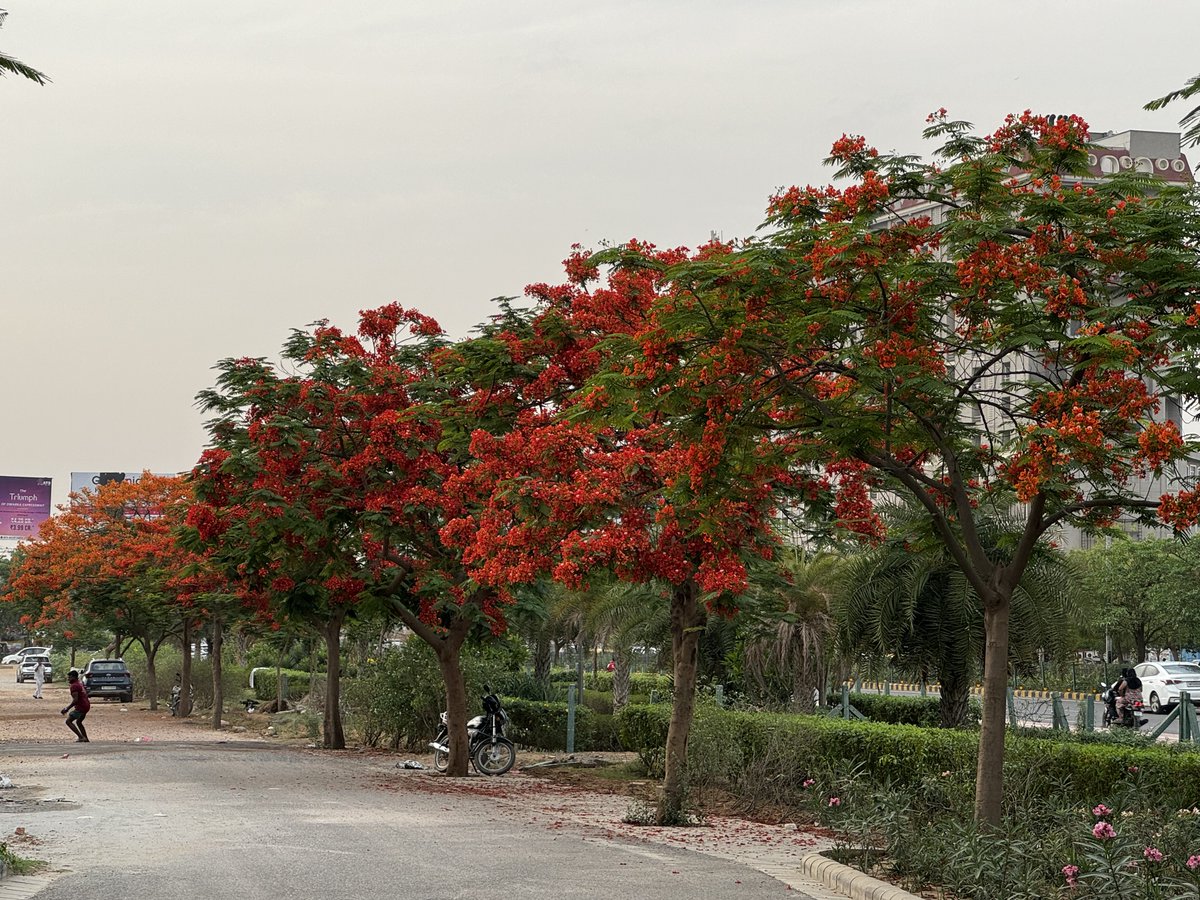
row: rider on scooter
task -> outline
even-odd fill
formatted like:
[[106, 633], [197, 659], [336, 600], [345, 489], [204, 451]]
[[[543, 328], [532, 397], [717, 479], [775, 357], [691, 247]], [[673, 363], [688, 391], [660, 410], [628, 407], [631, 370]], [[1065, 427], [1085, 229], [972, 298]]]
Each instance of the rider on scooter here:
[[1132, 667], [1122, 670], [1122, 676], [1116, 687], [1116, 705], [1119, 719], [1123, 714], [1126, 708], [1136, 709], [1135, 703], [1142, 701], [1142, 683]]

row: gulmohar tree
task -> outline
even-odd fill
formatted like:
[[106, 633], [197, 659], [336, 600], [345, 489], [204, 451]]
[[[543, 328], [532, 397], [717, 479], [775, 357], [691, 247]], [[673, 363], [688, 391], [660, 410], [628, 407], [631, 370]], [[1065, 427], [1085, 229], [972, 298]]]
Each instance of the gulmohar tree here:
[[[160, 647], [169, 638], [187, 632], [189, 625], [208, 616], [203, 604], [223, 583], [206, 567], [203, 558], [191, 554], [177, 543], [175, 533], [193, 500], [190, 484], [183, 479], [143, 473], [141, 480], [112, 483], [73, 496], [71, 504], [44, 524], [38, 538], [23, 545], [13, 570], [7, 600], [31, 604], [28, 624], [34, 628], [58, 627], [69, 639], [74, 633], [102, 626], [114, 634], [115, 652], [120, 653], [125, 640], [138, 642], [146, 653], [149, 696], [152, 710], [157, 702], [155, 658]], [[187, 663], [189, 647], [185, 640], [184, 657]], [[185, 690], [190, 690], [190, 679], [185, 679]]]
[[[748, 562], [772, 556], [779, 544], [774, 517], [787, 492], [829, 493], [854, 506], [844, 491], [858, 492], [858, 485], [829, 476], [788, 471], [789, 435], [741, 432], [742, 442], [731, 453], [728, 432], [741, 426], [731, 415], [737, 398], [713, 393], [698, 399], [684, 390], [647, 400], [631, 385], [669, 361], [670, 353], [651, 348], [631, 362], [622, 353], [631, 336], [653, 327], [647, 316], [663, 288], [662, 272], [689, 259], [703, 260], [725, 248], [704, 246], [693, 254], [636, 244], [648, 265], [615, 269], [606, 276], [580, 251], [566, 260], [567, 283], [530, 287], [535, 307], [508, 328], [495, 329], [488, 343], [495, 366], [532, 368], [528, 374], [497, 379], [527, 401], [519, 425], [503, 433], [478, 429], [470, 441], [475, 460], [455, 479], [488, 503], [452, 522], [443, 534], [463, 547], [463, 557], [480, 583], [499, 586], [532, 581], [545, 572], [572, 588], [582, 588], [601, 575], [658, 589], [637, 594], [653, 597], [669, 610], [674, 686], [659, 822], [675, 822], [684, 817], [687, 747], [694, 709], [700, 645], [711, 610], [732, 615], [746, 586]], [[483, 348], [469, 344], [454, 353], [479, 354]], [[723, 353], [715, 365], [725, 366], [729, 354]]]
[[194, 472], [198, 501], [187, 516], [193, 541], [260, 591], [276, 618], [306, 623], [323, 633], [328, 661], [323, 742], [331, 750], [345, 747], [339, 700], [341, 633], [347, 618], [372, 609], [391, 613], [434, 649], [445, 685], [450, 737], [449, 774], [467, 774], [467, 701], [460, 657], [465, 640], [475, 631], [501, 633], [506, 627], [507, 591], [475, 582], [458, 547], [442, 538], [445, 530], [478, 502], [455, 477], [468, 459], [469, 438], [455, 434], [463, 422], [478, 423], [504, 406], [497, 396], [480, 396], [442, 380], [436, 367], [448, 344], [435, 321], [393, 304], [362, 312], [356, 335], [323, 323], [293, 333], [283, 352], [290, 374], [256, 358], [221, 361], [216, 387], [201, 394], [201, 407], [216, 415], [208, 425], [212, 443]]
[[[1098, 182], [1088, 173], [1087, 125], [1076, 117], [1013, 116], [984, 138], [939, 111], [932, 116], [925, 136], [945, 140], [934, 161], [877, 152], [861, 138], [843, 136], [830, 157], [846, 187], [789, 188], [772, 199], [766, 236], [669, 266], [631, 247], [604, 255], [629, 270], [651, 269], [661, 280], [641, 329], [624, 340], [624, 367], [616, 371], [647, 418], [687, 397], [701, 410], [721, 404], [722, 455], [753, 455], [763, 435], [791, 435], [791, 466], [802, 473], [833, 461], [845, 481], [857, 482], [876, 496], [912, 497], [982, 605], [985, 630], [984, 711], [976, 780], [976, 819], [991, 826], [1000, 822], [1011, 599], [1040, 544], [1066, 525], [1095, 530], [1123, 517], [1188, 527], [1200, 512], [1200, 492], [1188, 485], [1158, 502], [1136, 491], [1135, 475], [1168, 472], [1194, 450], [1160, 413], [1166, 395], [1194, 398], [1200, 387], [1193, 359], [1200, 334], [1200, 227], [1194, 190], [1129, 173]], [[1019, 523], [993, 547], [983, 538], [982, 520], [1016, 508]], [[876, 531], [869, 508], [834, 510], [840, 520], [862, 531]], [[693, 443], [710, 417], [671, 417], [671, 427]]]

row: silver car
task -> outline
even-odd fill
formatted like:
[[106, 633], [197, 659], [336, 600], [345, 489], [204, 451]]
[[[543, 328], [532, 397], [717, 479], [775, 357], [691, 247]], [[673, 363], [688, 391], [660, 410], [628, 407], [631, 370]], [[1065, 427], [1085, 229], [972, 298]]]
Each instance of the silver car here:
[[1146, 709], [1156, 713], [1175, 706], [1179, 701], [1181, 691], [1188, 691], [1192, 703], [1200, 705], [1200, 664], [1185, 662], [1147, 662], [1134, 667], [1134, 671], [1142, 682], [1142, 694]]
[[26, 656], [33, 655], [48, 655], [52, 648], [48, 647], [38, 647], [37, 646], [24, 648], [16, 652], [3, 657], [0, 664], [5, 665], [19, 665]]

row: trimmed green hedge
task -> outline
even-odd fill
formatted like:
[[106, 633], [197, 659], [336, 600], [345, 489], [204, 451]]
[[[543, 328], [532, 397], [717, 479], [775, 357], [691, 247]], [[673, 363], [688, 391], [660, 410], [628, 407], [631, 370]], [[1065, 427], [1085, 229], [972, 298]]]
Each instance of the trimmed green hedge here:
[[[938, 697], [894, 696], [869, 693], [851, 693], [850, 698], [851, 705], [872, 721], [893, 724], [901, 724], [935, 728], [940, 726], [940, 701]], [[977, 726], [981, 720], [982, 708], [979, 700], [973, 697], [969, 702], [965, 725]], [[833, 698], [835, 702], [840, 702], [840, 695]]]
[[[630, 674], [630, 690], [631, 694], [649, 695], [652, 691], [665, 700], [670, 698], [673, 688], [673, 680], [670, 675], [644, 672]], [[611, 693], [613, 689], [613, 672], [602, 671], [594, 674], [588, 673], [585, 678], [585, 688], [607, 693]]]
[[[747, 769], [768, 756], [776, 756], [786, 747], [786, 765], [779, 776], [797, 778], [822, 770], [855, 768], [877, 781], [908, 785], [949, 772], [961, 777], [974, 771], [978, 744], [978, 732], [843, 720], [817, 716], [737, 712], [705, 707], [698, 715], [695, 729], [714, 729], [735, 745], [728, 750]], [[1128, 746], [1009, 734], [1006, 743], [1006, 767], [1023, 780], [1030, 791], [1061, 795], [1066, 790], [1075, 802], [1092, 804], [1111, 797], [1114, 787], [1135, 777], [1140, 790], [1156, 801], [1182, 807], [1200, 806], [1200, 752], [1169, 745]], [[628, 706], [615, 716], [624, 746], [650, 761], [661, 759], [669, 726], [670, 705], [659, 704], [652, 706]]]
[[[517, 744], [544, 750], [561, 751], [566, 749], [568, 708], [566, 703], [534, 701], [505, 697], [502, 704], [510, 719], [508, 735]], [[575, 750], [579, 752], [620, 750], [620, 741], [613, 715], [597, 713], [584, 705], [577, 705], [575, 723]]]

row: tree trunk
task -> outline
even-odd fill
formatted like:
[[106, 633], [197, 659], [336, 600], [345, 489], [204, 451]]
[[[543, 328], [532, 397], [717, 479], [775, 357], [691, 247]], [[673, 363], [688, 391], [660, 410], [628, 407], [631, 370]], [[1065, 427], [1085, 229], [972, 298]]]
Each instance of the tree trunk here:
[[467, 701], [465, 679], [460, 662], [461, 641], [446, 640], [435, 648], [445, 689], [449, 754], [448, 766], [445, 775], [455, 777], [464, 777], [468, 774], [469, 756], [469, 747], [467, 729]]
[[554, 659], [553, 647], [548, 635], [544, 631], [539, 633], [535, 643], [533, 676], [540, 685], [547, 685]]
[[623, 708], [629, 704], [631, 681], [631, 652], [629, 648], [618, 646], [615, 652], [615, 666], [613, 674], [613, 702], [614, 712]]
[[345, 614], [345, 609], [338, 607], [327, 622], [324, 630], [327, 653], [327, 669], [323, 734], [323, 745], [324, 749], [341, 750], [346, 748], [340, 706], [340, 647], [341, 629]]
[[577, 698], [582, 704], [585, 684], [584, 671], [585, 673], [584, 646], [582, 638], [576, 638], [576, 671], [577, 693]]
[[182, 655], [181, 690], [177, 713], [178, 717], [186, 717], [190, 715], [193, 706], [192, 693], [192, 656], [191, 621], [185, 616], [183, 622], [181, 639]]
[[1135, 662], [1139, 664], [1146, 661], [1147, 655], [1147, 646], [1148, 642], [1146, 629], [1144, 624], [1140, 624], [1134, 628], [1134, 635], [1135, 651], [1136, 657]]
[[687, 786], [687, 746], [694, 713], [699, 641], [703, 633], [706, 617], [698, 599], [698, 591], [694, 582], [690, 579], [672, 589], [670, 614], [674, 673], [674, 695], [666, 746], [665, 769], [662, 797], [657, 812], [657, 824], [679, 824], [685, 816]]
[[244, 626], [237, 628], [235, 635], [235, 650], [234, 648], [236, 662], [239, 667], [246, 667], [249, 649], [249, 639]]
[[147, 683], [146, 688], [149, 699], [149, 711], [157, 711], [158, 705], [156, 663], [156, 656], [160, 643], [147, 640], [141, 641], [146, 657], [147, 675], [146, 679]]
[[213, 702], [213, 708], [212, 727], [216, 730], [220, 730], [222, 726], [222, 719], [224, 706], [223, 695], [222, 667], [223, 627], [220, 617], [214, 617], [212, 624], [212, 638], [210, 644], [210, 658], [212, 662]]
[[983, 687], [983, 714], [977, 761], [975, 819], [977, 825], [999, 828], [1001, 821], [1003, 794], [1003, 771], [1008, 668], [1010, 596], [997, 596], [985, 601], [984, 615], [986, 640]]
[[946, 669], [941, 672], [941, 691], [939, 703], [940, 726], [944, 728], [958, 728], [964, 724], [969, 710], [971, 683], [969, 671]]

